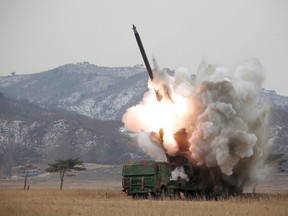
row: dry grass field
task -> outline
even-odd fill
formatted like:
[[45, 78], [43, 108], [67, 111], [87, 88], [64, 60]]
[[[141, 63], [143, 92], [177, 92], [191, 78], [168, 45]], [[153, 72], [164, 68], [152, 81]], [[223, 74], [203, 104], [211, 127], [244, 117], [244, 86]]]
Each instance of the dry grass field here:
[[88, 189], [65, 189], [61, 191], [56, 189], [33, 189], [26, 191], [20, 189], [6, 188], [0, 189], [0, 216], [38, 216], [59, 215], [63, 216], [70, 215], [103, 215], [107, 216], [114, 215], [132, 216], [139, 215], [154, 215], [156, 216], [163, 215], [167, 216], [172, 215], [211, 215], [215, 216], [236, 215], [259, 215], [263, 216], [268, 215], [287, 215], [288, 211], [288, 194], [272, 194], [244, 195], [240, 197], [234, 197], [224, 200], [212, 201], [198, 200], [190, 201], [182, 200], [172, 201], [167, 199], [163, 201], [157, 200], [134, 200], [122, 194], [120, 190]]
[[251, 194], [253, 187], [244, 189], [246, 194], [239, 197], [234, 197], [224, 200], [194, 200], [190, 201], [182, 200], [134, 200], [130, 197], [125, 196], [121, 191], [121, 166], [117, 167], [98, 166], [90, 164], [85, 172], [80, 172], [71, 177], [65, 177], [63, 190], [59, 191], [59, 174], [52, 175], [44, 173], [36, 177], [29, 177], [28, 182], [30, 186], [30, 190], [23, 190], [23, 178], [4, 179], [0, 179], [0, 216], [58, 216], [103, 215], [107, 216], [122, 215], [128, 216], [143, 215], [149, 216], [190, 215], [225, 216], [236, 215], [262, 215], [260, 216], [271, 215], [284, 216], [288, 215], [288, 174], [280, 174], [274, 175], [266, 181], [256, 186], [256, 195]]

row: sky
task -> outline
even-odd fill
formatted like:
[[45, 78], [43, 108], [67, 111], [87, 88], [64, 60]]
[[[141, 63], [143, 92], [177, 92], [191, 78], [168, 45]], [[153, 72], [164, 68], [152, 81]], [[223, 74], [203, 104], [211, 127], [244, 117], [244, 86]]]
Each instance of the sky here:
[[175, 69], [179, 67], [187, 68], [191, 73], [195, 73], [203, 60], [209, 63], [230, 68], [232, 70], [243, 61], [253, 58], [259, 59], [264, 69], [266, 77], [263, 87], [288, 97], [288, 0], [282, 0], [123, 0], [0, 0], [0, 76], [11, 75], [12, 71], [18, 74], [29, 74], [49, 70], [65, 64], [88, 61], [93, 64], [112, 67], [125, 66], [132, 66], [143, 63], [132, 29], [132, 24], [135, 24], [140, 35], [150, 62], [154, 56], [160, 67]]

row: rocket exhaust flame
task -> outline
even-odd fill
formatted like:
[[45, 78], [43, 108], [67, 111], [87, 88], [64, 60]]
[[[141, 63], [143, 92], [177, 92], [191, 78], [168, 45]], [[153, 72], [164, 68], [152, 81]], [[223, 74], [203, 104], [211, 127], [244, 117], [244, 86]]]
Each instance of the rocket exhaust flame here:
[[167, 88], [173, 92], [173, 103], [168, 100], [164, 100], [160, 103], [155, 100], [154, 91], [155, 84], [148, 83], [149, 91], [143, 95], [143, 99], [139, 104], [128, 109], [122, 119], [126, 128], [139, 134], [138, 139], [139, 146], [152, 157], [158, 160], [167, 160], [166, 156], [185, 155], [199, 174], [199, 181], [202, 186], [216, 191], [232, 193], [236, 191], [241, 191], [244, 186], [262, 179], [271, 169], [265, 163], [271, 147], [271, 141], [269, 125], [269, 107], [266, 103], [260, 107], [258, 95], [265, 77], [260, 63], [256, 60], [249, 60], [236, 67], [234, 71], [209, 65], [202, 65], [194, 78], [186, 70], [180, 69], [176, 71], [173, 77], [161, 71], [159, 76], [154, 76], [153, 81], [166, 84]]

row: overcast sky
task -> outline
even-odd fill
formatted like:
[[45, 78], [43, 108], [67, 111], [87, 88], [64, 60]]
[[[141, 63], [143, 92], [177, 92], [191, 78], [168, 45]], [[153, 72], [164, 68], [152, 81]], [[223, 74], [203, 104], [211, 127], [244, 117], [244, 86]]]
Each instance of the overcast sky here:
[[288, 41], [288, 0], [104, 0], [0, 0], [0, 76], [8, 75], [15, 71], [16, 74], [35, 73], [51, 69], [64, 64], [88, 61], [99, 66], [132, 66], [143, 63], [132, 29], [132, 24], [136, 25], [149, 59], [155, 56], [160, 66], [174, 69], [181, 66], [186, 68], [194, 74], [203, 59], [210, 63], [232, 68], [243, 61], [253, 58], [259, 59], [266, 73], [265, 88], [275, 90], [282, 95], [288, 95]]

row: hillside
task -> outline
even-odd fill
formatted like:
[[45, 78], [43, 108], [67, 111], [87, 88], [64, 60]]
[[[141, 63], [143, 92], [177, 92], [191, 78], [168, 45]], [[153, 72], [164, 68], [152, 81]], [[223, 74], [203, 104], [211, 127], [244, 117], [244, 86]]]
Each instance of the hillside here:
[[[81, 157], [86, 162], [91, 162], [113, 164], [121, 163], [132, 158], [142, 158], [147, 156], [137, 146], [132, 138], [119, 130], [122, 126], [121, 118], [126, 110], [140, 101], [147, 90], [147, 76], [145, 68], [140, 65], [129, 67], [114, 68], [102, 67], [85, 62], [74, 64], [67, 64], [54, 69], [35, 74], [0, 77], [0, 102], [0, 163], [9, 167], [26, 162], [51, 160], [63, 157]], [[284, 154], [288, 161], [288, 147], [287, 143], [288, 137], [288, 97], [282, 96], [273, 91], [262, 89], [260, 96], [261, 102], [271, 102], [271, 128], [275, 138], [272, 152]]]
[[2, 92], [8, 97], [19, 99], [25, 99], [31, 102], [40, 104], [41, 106], [62, 108], [69, 111], [73, 111], [86, 116], [103, 120], [121, 120], [123, 114], [127, 108], [140, 101], [144, 92], [147, 91], [147, 76], [144, 68], [139, 66], [131, 67], [115, 68], [101, 67], [87, 63], [80, 63], [76, 64], [69, 64], [47, 71], [35, 74], [27, 75], [0, 77], [0, 92]]
[[25, 163], [36, 163], [53, 161], [54, 159], [75, 157], [79, 157], [86, 162], [91, 162], [109, 164], [120, 164], [132, 158], [144, 158], [147, 156], [134, 143], [135, 140], [119, 131], [123, 124], [118, 121], [106, 121], [98, 120], [60, 110], [47, 109], [41, 108], [34, 104], [27, 102], [23, 102], [5, 98], [1, 96], [0, 102], [0, 175], [9, 175], [11, 167]]
[[[126, 109], [136, 104], [141, 100], [144, 93], [148, 90], [147, 85], [148, 76], [145, 68], [140, 65], [132, 67], [104, 67], [84, 62], [85, 63], [67, 64], [54, 69], [35, 74], [10, 76], [0, 77], [0, 91], [7, 97], [25, 100], [38, 104], [45, 107], [55, 107], [78, 113], [92, 118], [104, 120], [121, 120]], [[288, 111], [288, 97], [278, 95], [275, 91], [262, 89], [261, 94], [261, 102], [267, 101], [271, 102], [272, 106], [283, 110]], [[166, 69], [172, 73], [173, 71]]]

